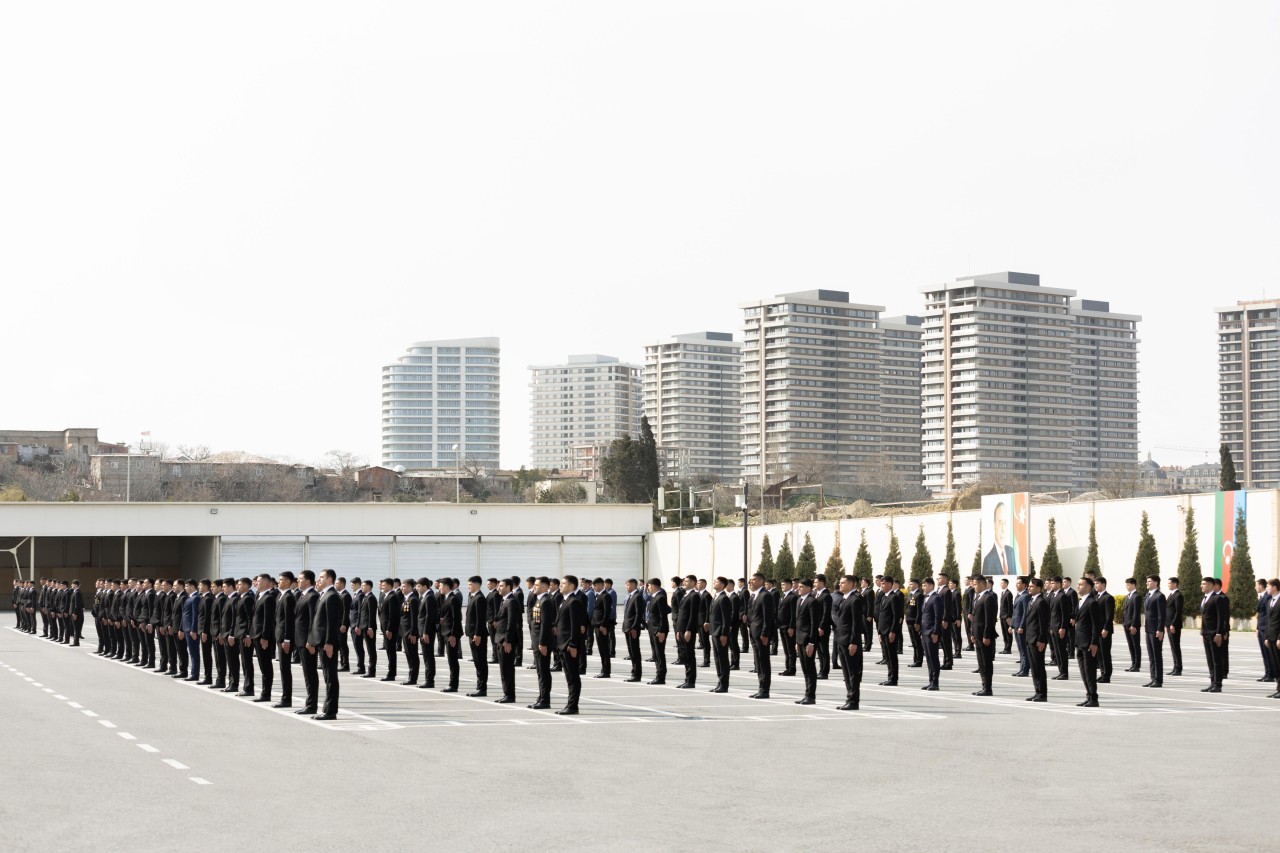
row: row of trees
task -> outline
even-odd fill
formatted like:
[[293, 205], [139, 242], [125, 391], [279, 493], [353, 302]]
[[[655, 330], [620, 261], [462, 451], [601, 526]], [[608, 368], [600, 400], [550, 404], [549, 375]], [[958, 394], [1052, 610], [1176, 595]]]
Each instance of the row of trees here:
[[[1235, 523], [1235, 545], [1227, 594], [1231, 603], [1231, 616], [1240, 619], [1252, 618], [1256, 612], [1255, 580], [1244, 513], [1239, 511]], [[888, 553], [881, 569], [876, 570], [863, 532], [851, 572], [846, 570], [838, 540], [826, 562], [825, 573], [831, 582], [846, 573], [868, 580], [878, 573], [905, 583], [899, 539], [891, 528]], [[767, 534], [763, 540], [757, 571], [770, 579], [813, 578], [817, 572], [817, 558], [810, 536], [806, 533], [798, 557], [794, 556], [789, 539], [786, 535], [775, 559]], [[1198, 537], [1193, 509], [1188, 508], [1185, 525], [1185, 537], [1177, 571], [1179, 586], [1183, 593], [1186, 617], [1198, 616], [1201, 597], [1199, 593], [1203, 572], [1198, 553]], [[1150, 528], [1148, 514], [1143, 512], [1132, 575], [1138, 582], [1138, 595], [1145, 595], [1145, 576], [1160, 574], [1159, 554]], [[916, 540], [908, 578], [919, 581], [934, 574], [933, 561], [921, 524]], [[1048, 542], [1040, 566], [1040, 574], [1045, 577], [1062, 576], [1063, 568], [1058, 552], [1055, 519], [1050, 519]], [[952, 525], [948, 520], [945, 554], [939, 570], [954, 578], [959, 576]], [[1091, 521], [1084, 571], [1101, 575], [1095, 522]], [[981, 574], [981, 546], [974, 554], [971, 575]], [[1110, 578], [1114, 596], [1124, 579]], [[1032, 558], [1030, 565], [1032, 577], [1037, 574], [1035, 562]]]

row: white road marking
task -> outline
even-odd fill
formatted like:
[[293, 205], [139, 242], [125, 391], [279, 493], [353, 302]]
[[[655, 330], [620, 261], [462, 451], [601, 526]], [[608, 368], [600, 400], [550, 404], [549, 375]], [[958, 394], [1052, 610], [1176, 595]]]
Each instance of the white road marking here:
[[28, 682], [33, 682], [34, 684], [34, 679], [31, 677], [24, 677], [24, 680]]
[[190, 781], [191, 781], [199, 785], [209, 785], [213, 783], [201, 777], [189, 777]]
[[32, 684], [34, 687], [41, 688], [45, 685], [41, 684], [43, 683], [35, 682], [33, 680]]
[[147, 744], [136, 744], [136, 746], [146, 752], [151, 753], [157, 753], [160, 751], [154, 747]]
[[44, 692], [52, 694], [55, 691], [51, 688], [44, 688]]
[[99, 722], [100, 724], [109, 729], [113, 729], [117, 728], [116, 724], [105, 720], [100, 719]]
[[59, 694], [55, 694], [53, 698], [63, 701], [68, 701], [67, 697], [63, 695]]
[[189, 767], [174, 759], [170, 758], [161, 759], [166, 764], [176, 769], [181, 770], [191, 769]]
[[123, 732], [116, 732], [120, 737], [128, 741], [136, 740], [136, 737], [129, 733]]
[[78, 709], [84, 708], [78, 703], [68, 700], [68, 704], [71, 708]]
[[81, 712], [88, 717], [95, 718], [99, 716], [96, 713], [90, 710], [86, 709]]

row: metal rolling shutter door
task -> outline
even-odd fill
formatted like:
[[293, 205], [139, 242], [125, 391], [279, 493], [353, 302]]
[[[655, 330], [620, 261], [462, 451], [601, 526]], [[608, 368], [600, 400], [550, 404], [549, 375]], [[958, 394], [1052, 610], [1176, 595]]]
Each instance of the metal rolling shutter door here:
[[435, 579], [442, 577], [458, 577], [465, 585], [465, 580], [477, 572], [477, 541], [473, 539], [435, 540], [401, 538], [397, 539], [395, 569], [401, 578], [426, 576]]
[[323, 569], [332, 569], [337, 576], [350, 579], [357, 576], [363, 579], [374, 579], [376, 589], [378, 580], [392, 575], [392, 550], [390, 537], [371, 537], [325, 538], [311, 537], [309, 544], [308, 564], [310, 569], [318, 575]]
[[221, 541], [220, 573], [222, 577], [253, 577], [264, 572], [274, 576], [287, 569], [297, 575], [304, 567], [304, 537], [223, 537]]
[[564, 574], [571, 574], [581, 578], [591, 578], [600, 577], [612, 580], [615, 587], [620, 589], [627, 578], [642, 578], [643, 563], [642, 544], [640, 538], [576, 538], [566, 537], [564, 543]]
[[482, 538], [480, 548], [481, 564], [480, 575], [485, 578], [494, 577], [499, 578], [516, 576], [522, 580], [529, 576], [558, 576], [560, 564], [560, 544], [558, 540], [505, 540], [493, 538]]

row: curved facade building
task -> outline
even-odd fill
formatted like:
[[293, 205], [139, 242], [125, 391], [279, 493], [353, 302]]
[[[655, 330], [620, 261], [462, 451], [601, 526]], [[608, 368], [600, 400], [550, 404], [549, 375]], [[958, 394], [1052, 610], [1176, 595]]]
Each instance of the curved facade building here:
[[498, 337], [416, 342], [394, 362], [382, 368], [382, 465], [390, 468], [399, 465], [408, 470], [453, 468], [459, 459], [466, 464], [496, 471], [499, 462], [500, 358]]

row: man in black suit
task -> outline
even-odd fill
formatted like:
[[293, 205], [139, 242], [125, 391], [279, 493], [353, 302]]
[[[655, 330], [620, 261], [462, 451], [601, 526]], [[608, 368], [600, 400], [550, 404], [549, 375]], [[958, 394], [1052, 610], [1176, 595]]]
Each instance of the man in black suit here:
[[[757, 675], [759, 690], [750, 698], [769, 699], [771, 684], [771, 675], [770, 644], [777, 635], [777, 606], [769, 592], [765, 587], [765, 578], [757, 571], [750, 580], [752, 594], [747, 606], [748, 633], [753, 653], [754, 670]], [[861, 623], [857, 622], [852, 630], [859, 632]]]
[[1098, 683], [1110, 683], [1111, 675], [1113, 670], [1111, 653], [1112, 647], [1115, 605], [1113, 596], [1107, 591], [1107, 582], [1105, 578], [1099, 576], [1094, 579], [1095, 585], [1095, 592], [1103, 617], [1100, 634], [1099, 660], [1100, 672]]
[[[241, 617], [241, 604], [237, 581], [226, 579], [224, 583], [224, 590], [227, 595], [223, 610], [222, 632], [228, 672], [228, 683], [222, 692], [235, 693], [239, 691], [240, 667], [242, 657], [240, 653], [240, 639], [237, 635], [237, 622]], [[247, 635], [247, 623], [244, 631]]]
[[[1264, 620], [1264, 643], [1272, 658], [1273, 666], [1276, 672], [1280, 674], [1280, 579], [1271, 579], [1268, 583], [1268, 590], [1270, 597], [1267, 613]], [[1270, 698], [1280, 698], [1280, 688], [1275, 692], [1270, 694]]]
[[1101, 626], [1103, 615], [1093, 592], [1093, 581], [1086, 577], [1079, 581], [1078, 590], [1080, 601], [1074, 616], [1074, 645], [1076, 650], [1078, 663], [1086, 690], [1086, 700], [1078, 705], [1082, 707], [1098, 707], [1097, 678], [1097, 657]]
[[197, 587], [200, 595], [199, 606], [197, 612], [197, 636], [199, 640], [199, 649], [203, 664], [203, 678], [197, 683], [205, 687], [213, 684], [213, 659], [214, 647], [211, 635], [211, 625], [214, 599], [211, 589], [211, 583], [209, 579], [201, 579]]
[[432, 587], [431, 578], [422, 577], [417, 580], [418, 605], [417, 620], [415, 632], [420, 644], [423, 670], [423, 679], [418, 689], [433, 689], [436, 669], [434, 651], [434, 644], [439, 628], [440, 611], [438, 598]]
[[937, 592], [943, 601], [944, 613], [942, 644], [943, 660], [940, 669], [944, 671], [953, 669], [954, 660], [961, 657], [961, 649], [959, 620], [961, 615], [959, 598], [957, 590], [957, 581], [945, 573], [940, 573]]
[[664, 685], [667, 669], [665, 650], [667, 636], [670, 631], [670, 619], [671, 609], [666, 600], [666, 593], [658, 579], [649, 579], [648, 586], [650, 598], [648, 603], [646, 620], [655, 666], [655, 679], [649, 682], [650, 685]]
[[417, 686], [419, 663], [418, 646], [418, 626], [420, 614], [420, 598], [411, 578], [404, 578], [399, 589], [400, 615], [398, 635], [401, 639], [408, 670], [408, 678], [398, 683], [408, 686]]
[[1000, 654], [1012, 654], [1013, 633], [1012, 628], [1013, 609], [1014, 599], [1013, 593], [1009, 590], [1007, 578], [1001, 578], [1000, 583], [998, 616], [1000, 631], [1004, 644]]
[[697, 577], [689, 574], [684, 580], [683, 595], [680, 600], [680, 604], [675, 616], [675, 630], [678, 637], [684, 644], [684, 651], [682, 661], [685, 668], [685, 680], [677, 689], [693, 689], [696, 685], [697, 658], [694, 643], [696, 635], [701, 631], [702, 607], [702, 599], [696, 588]]
[[911, 640], [913, 659], [909, 667], [914, 668], [924, 667], [924, 643], [922, 637], [922, 607], [925, 594], [919, 581], [912, 579], [908, 585], [908, 591], [904, 600], [905, 610], [904, 623]]
[[466, 609], [464, 633], [468, 643], [476, 675], [476, 689], [467, 695], [474, 698], [487, 697], [487, 684], [488, 666], [486, 645], [489, 634], [488, 625], [489, 603], [481, 588], [481, 576], [472, 576], [469, 580], [469, 596]]
[[881, 652], [888, 669], [886, 681], [880, 682], [880, 686], [897, 686], [899, 672], [897, 642], [904, 616], [902, 596], [894, 587], [892, 578], [881, 578], [881, 591], [876, 600], [876, 627], [880, 638]]
[[800, 579], [796, 582], [800, 590], [796, 606], [795, 629], [795, 644], [805, 684], [803, 697], [795, 704], [808, 705], [815, 704], [817, 674], [815, 653], [821, 616], [820, 608], [813, 595], [812, 580]]
[[783, 578], [780, 582], [780, 595], [777, 606], [776, 616], [781, 646], [784, 658], [784, 670], [779, 674], [783, 676], [795, 676], [797, 658], [795, 642], [796, 608], [799, 596], [792, 587], [791, 580]]
[[815, 576], [814, 583], [814, 594], [815, 602], [819, 609], [819, 620], [816, 650], [818, 674], [817, 679], [822, 680], [828, 679], [831, 665], [830, 640], [832, 629], [833, 598], [827, 586], [826, 574], [820, 573]]
[[1150, 680], [1143, 686], [1155, 688], [1162, 687], [1163, 675], [1163, 656], [1162, 642], [1167, 623], [1167, 606], [1165, 597], [1159, 587], [1159, 577], [1153, 574], [1146, 577], [1148, 591], [1144, 606], [1146, 643], [1150, 669]]
[[600, 661], [600, 671], [595, 678], [611, 678], [611, 641], [616, 625], [616, 609], [613, 605], [613, 598], [605, 591], [603, 578], [597, 578], [594, 583], [595, 593], [590, 616], [591, 629], [596, 638], [596, 647]]
[[449, 671], [449, 683], [441, 692], [456, 692], [458, 688], [461, 649], [463, 632], [461, 597], [460, 593], [454, 586], [451, 578], [442, 578], [438, 581], [442, 594], [440, 613], [440, 631], [445, 640], [446, 661]]
[[1167, 675], [1174, 676], [1182, 676], [1182, 656], [1180, 648], [1185, 608], [1183, 596], [1179, 588], [1179, 580], [1176, 575], [1167, 580], [1166, 606], [1168, 615], [1167, 635], [1172, 659], [1172, 669]]
[[1142, 656], [1140, 632], [1142, 628], [1142, 597], [1137, 590], [1137, 582], [1135, 578], [1127, 578], [1125, 582], [1127, 591], [1123, 604], [1122, 624], [1131, 660], [1130, 667], [1126, 668], [1125, 672], [1140, 672]]
[[527, 707], [537, 710], [546, 710], [550, 709], [551, 671], [552, 652], [557, 641], [556, 632], [557, 613], [556, 600], [550, 591], [550, 579], [544, 576], [536, 579], [536, 598], [531, 602], [532, 628], [535, 646], [534, 655], [538, 687], [538, 696], [534, 703]]
[[524, 591], [524, 597], [525, 615], [529, 645], [529, 649], [533, 654], [533, 660], [526, 668], [532, 670], [537, 670], [537, 633], [535, 629], [532, 609], [538, 597], [538, 582], [536, 576], [528, 576], [526, 580], [526, 587]]
[[[670, 579], [672, 590], [670, 598], [670, 605], [671, 613], [678, 619], [683, 599], [686, 594], [683, 584], [683, 579], [677, 576]], [[684, 664], [684, 643], [683, 632], [677, 630], [676, 635], [677, 664]]]
[[281, 685], [281, 694], [280, 701], [271, 707], [276, 708], [290, 708], [292, 691], [292, 655], [295, 639], [296, 599], [291, 590], [295, 577], [291, 571], [283, 571], [278, 575], [277, 582], [280, 591], [276, 603], [275, 612], [274, 638], [278, 648], [277, 659]]
[[1214, 578], [1206, 576], [1202, 580], [1201, 588], [1204, 596], [1201, 603], [1201, 634], [1209, 670], [1210, 686], [1201, 692], [1221, 692], [1221, 684], [1224, 677], [1223, 669], [1224, 649], [1226, 641], [1225, 636], [1230, 631], [1229, 622], [1225, 620], [1223, 611], [1218, 602], [1223, 596], [1216, 590]]
[[939, 678], [940, 668], [939, 651], [946, 638], [946, 631], [943, 627], [945, 608], [943, 594], [938, 588], [946, 589], [945, 578], [940, 575], [937, 580], [926, 577], [922, 582], [923, 597], [919, 610], [921, 641], [924, 647], [923, 655], [928, 674], [928, 682], [922, 689], [932, 691], [939, 691]]
[[258, 592], [255, 601], [250, 637], [260, 676], [261, 690], [259, 696], [253, 699], [254, 702], [270, 702], [273, 685], [273, 659], [275, 655], [276, 620], [276, 606], [278, 595], [274, 580], [269, 574], [263, 573], [256, 578]]
[[965, 651], [974, 651], [973, 616], [973, 605], [977, 592], [974, 576], [967, 579], [961, 599], [963, 613], [966, 642]]
[[314, 718], [323, 722], [337, 719], [339, 699], [339, 688], [337, 648], [339, 644], [342, 619], [343, 602], [334, 588], [336, 574], [331, 568], [321, 571], [319, 586], [322, 591], [318, 597], [306, 652], [317, 657], [323, 669], [325, 686], [325, 698], [323, 711]]
[[706, 579], [698, 579], [695, 591], [700, 598], [701, 614], [699, 619], [698, 642], [697, 647], [703, 651], [701, 666], [703, 668], [710, 668], [711, 644], [709, 632], [710, 614], [710, 607], [712, 599], [711, 591], [707, 587]]
[[1074, 640], [1070, 633], [1071, 629], [1071, 621], [1074, 616], [1071, 600], [1064, 585], [1068, 581], [1060, 576], [1054, 576], [1048, 597], [1050, 640], [1055, 662], [1060, 673], [1053, 680], [1069, 680], [1069, 649], [1074, 649]]
[[717, 683], [709, 692], [720, 693], [727, 693], [729, 680], [729, 654], [728, 647], [730, 635], [733, 631], [732, 605], [728, 596], [726, 578], [716, 577], [714, 584], [715, 593], [708, 609], [707, 626], [709, 641], [714, 653]]
[[734, 606], [735, 629], [730, 647], [731, 651], [731, 671], [740, 669], [742, 654], [752, 652], [753, 643], [750, 636], [749, 623], [749, 614], [751, 599], [747, 578], [742, 578], [735, 584], [731, 583], [731, 596]]
[[294, 643], [295, 649], [301, 649], [300, 658], [306, 693], [303, 707], [294, 712], [300, 715], [313, 715], [317, 713], [318, 691], [318, 662], [315, 644], [311, 642], [312, 632], [318, 610], [319, 595], [314, 588], [315, 575], [311, 570], [303, 570], [298, 580], [299, 594], [295, 602]]
[[997, 625], [999, 619], [997, 598], [991, 587], [992, 578], [973, 578], [976, 591], [973, 602], [973, 615], [972, 624], [975, 649], [978, 659], [980, 676], [982, 687], [972, 695], [991, 697], [995, 651], [998, 636]]
[[[555, 713], [562, 715], [578, 715], [582, 676], [577, 661], [586, 653], [583, 646], [588, 628], [588, 617], [584, 600], [575, 594], [578, 588], [578, 579], [570, 574], [561, 579], [560, 593], [565, 597], [563, 603], [557, 608], [556, 621], [556, 640], [561, 652], [568, 693], [566, 706]], [[689, 659], [694, 657], [690, 651]]]
[[256, 596], [253, 590], [253, 581], [246, 577], [238, 580], [237, 589], [240, 596], [236, 613], [235, 636], [236, 646], [241, 657], [242, 689], [238, 695], [248, 697], [254, 697], [254, 672], [256, 657], [254, 653], [254, 645], [251, 636], [254, 612], [256, 605]]
[[84, 618], [84, 602], [80, 587], [80, 580], [72, 580], [68, 598], [68, 612], [70, 639], [70, 645], [76, 647], [80, 646], [80, 641]]
[[[342, 610], [342, 620], [339, 630], [338, 661], [338, 672], [350, 672], [349, 662], [350, 656], [349, 640], [350, 636], [350, 628], [353, 623], [352, 613], [354, 605], [353, 595], [347, 590], [347, 582], [345, 577], [339, 577], [335, 584], [335, 591], [341, 600]], [[355, 578], [352, 582], [358, 590], [359, 584], [359, 579]]]
[[403, 601], [394, 578], [384, 578], [381, 583], [382, 596], [379, 601], [379, 620], [383, 637], [383, 647], [387, 660], [387, 674], [380, 680], [393, 683], [396, 679], [398, 651], [401, 643], [400, 632]]
[[515, 667], [516, 655], [523, 642], [522, 623], [520, 607], [511, 579], [503, 578], [499, 582], [497, 591], [501, 599], [499, 608], [493, 626], [499, 653], [499, 670], [503, 696], [495, 701], [499, 703], [513, 703], [515, 699]]
[[1221, 681], [1229, 677], [1229, 645], [1231, 637], [1230, 606], [1229, 595], [1224, 592], [1223, 588], [1224, 584], [1222, 578], [1214, 578], [1215, 602], [1218, 609], [1218, 622], [1223, 627], [1222, 642], [1221, 646], [1215, 647], [1219, 656], [1218, 673]]
[[376, 651], [376, 636], [378, 632], [378, 622], [380, 603], [373, 590], [373, 582], [368, 579], [362, 581], [359, 618], [356, 624], [357, 641], [363, 643], [365, 649], [364, 658], [368, 662], [361, 678], [375, 678], [377, 658]]
[[838, 710], [858, 710], [860, 699], [860, 687], [863, 665], [861, 626], [864, 622], [863, 610], [865, 602], [855, 589], [854, 578], [850, 575], [844, 575], [839, 582], [839, 590], [843, 595], [833, 611], [833, 631], [835, 646], [846, 688], [846, 701]]
[[622, 629], [631, 665], [631, 673], [628, 682], [639, 682], [642, 678], [642, 661], [640, 637], [645, 630], [645, 601], [635, 578], [629, 578], [625, 585], [627, 595], [624, 601]]
[[1026, 701], [1039, 702], [1047, 702], [1047, 676], [1045, 662], [1045, 651], [1050, 641], [1049, 624], [1049, 604], [1044, 595], [1044, 583], [1042, 579], [1033, 577], [1028, 579], [1029, 595], [1023, 627], [1034, 693]]
[[[364, 675], [366, 671], [364, 634], [359, 630], [360, 616], [363, 604], [364, 592], [362, 580], [358, 577], [352, 577], [349, 593], [350, 601], [347, 623], [348, 628], [347, 641], [355, 651], [357, 662], [356, 675]], [[349, 666], [349, 652], [348, 654], [348, 668]]]
[[486, 580], [486, 591], [483, 595], [486, 609], [486, 626], [488, 630], [488, 640], [490, 647], [488, 663], [495, 665], [499, 664], [498, 652], [494, 624], [501, 608], [502, 597], [498, 589], [499, 585], [498, 579], [491, 577]]

